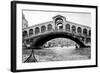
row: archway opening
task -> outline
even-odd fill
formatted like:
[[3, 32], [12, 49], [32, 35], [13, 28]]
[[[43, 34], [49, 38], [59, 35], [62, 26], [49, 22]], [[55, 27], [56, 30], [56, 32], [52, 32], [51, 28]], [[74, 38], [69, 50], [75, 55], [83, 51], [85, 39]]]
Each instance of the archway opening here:
[[29, 32], [29, 36], [33, 35], [33, 29], [30, 29]]
[[27, 31], [23, 31], [23, 37], [27, 37], [28, 35]]
[[36, 27], [35, 30], [35, 34], [38, 34], [40, 31], [39, 27]]
[[57, 25], [57, 29], [59, 30], [63, 29], [63, 25], [64, 24], [60, 23], [58, 24]]
[[63, 19], [61, 18], [56, 18], [55, 23], [57, 27], [58, 31], [59, 30], [63, 29]]
[[72, 28], [72, 33], [76, 33], [76, 26], [73, 25]]
[[58, 38], [64, 38], [72, 40], [78, 44], [80, 48], [81, 47], [86, 47], [84, 43], [76, 37], [74, 37], [71, 35], [69, 35], [64, 32], [56, 32], [58, 33], [54, 33], [50, 34], [52, 33], [49, 34], [41, 35], [41, 37], [38, 37], [35, 42], [34, 42], [32, 46], [37, 48], [41, 48], [41, 46], [42, 46], [47, 42], [53, 39]]
[[66, 31], [70, 31], [70, 24], [66, 24]]
[[52, 25], [50, 24], [49, 23], [47, 27], [48, 31], [52, 30]]
[[41, 26], [41, 31], [42, 33], [46, 31], [46, 26], [42, 25], [44, 26]]
[[43, 44], [42, 48], [50, 49], [54, 49], [56, 46], [56, 48], [60, 48], [61, 49], [62, 48], [71, 49], [75, 49], [75, 48], [80, 46], [77, 44], [77, 43], [70, 39], [66, 38], [55, 38], [53, 39], [52, 39]]
[[77, 30], [77, 31], [80, 36], [82, 31], [81, 27], [78, 27]]
[[85, 27], [83, 30], [83, 35], [86, 36], [87, 36], [87, 29]]

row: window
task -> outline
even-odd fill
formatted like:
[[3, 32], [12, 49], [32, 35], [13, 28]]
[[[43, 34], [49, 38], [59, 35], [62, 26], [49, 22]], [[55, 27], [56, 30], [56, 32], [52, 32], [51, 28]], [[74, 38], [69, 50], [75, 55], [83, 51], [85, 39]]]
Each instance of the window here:
[[46, 31], [46, 27], [44, 26], [41, 27], [41, 32], [45, 32]]
[[38, 34], [40, 31], [39, 27], [36, 27], [35, 30], [35, 34]]

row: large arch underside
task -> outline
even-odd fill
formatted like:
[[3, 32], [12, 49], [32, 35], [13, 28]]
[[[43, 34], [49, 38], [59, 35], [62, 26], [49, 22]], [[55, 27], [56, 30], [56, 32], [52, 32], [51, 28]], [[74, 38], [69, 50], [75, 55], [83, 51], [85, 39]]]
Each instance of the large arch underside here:
[[80, 47], [86, 47], [86, 45], [80, 40], [76, 37], [70, 34], [63, 32], [54, 32], [56, 33], [52, 32], [54, 33], [45, 34], [37, 37], [39, 38], [36, 39], [36, 41], [34, 41], [31, 47], [38, 48], [42, 48], [40, 47], [44, 45], [42, 44], [44, 44], [48, 41], [55, 38], [65, 38], [70, 39], [77, 43]]

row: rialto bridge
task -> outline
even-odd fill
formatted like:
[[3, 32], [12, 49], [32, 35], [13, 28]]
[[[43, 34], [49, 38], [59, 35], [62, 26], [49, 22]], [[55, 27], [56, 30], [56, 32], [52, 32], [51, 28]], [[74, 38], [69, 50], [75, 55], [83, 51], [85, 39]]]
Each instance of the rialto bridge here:
[[90, 46], [91, 42], [91, 28], [88, 26], [86, 26], [72, 22], [66, 20], [66, 17], [59, 15], [55, 16], [52, 18], [52, 21], [45, 22], [40, 24], [38, 24], [25, 28], [21, 31], [23, 31], [23, 44], [28, 47], [33, 48], [41, 48], [42, 45], [48, 41], [52, 39], [62, 37], [70, 39], [74, 41], [81, 47], [85, 47]]

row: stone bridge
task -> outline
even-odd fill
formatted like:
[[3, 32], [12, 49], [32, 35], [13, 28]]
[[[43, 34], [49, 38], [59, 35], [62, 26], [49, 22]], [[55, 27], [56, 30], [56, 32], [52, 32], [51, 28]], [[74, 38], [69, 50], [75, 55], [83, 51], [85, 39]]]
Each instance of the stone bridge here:
[[28, 47], [33, 48], [40, 48], [43, 44], [52, 39], [61, 37], [68, 38], [74, 41], [81, 47], [86, 47], [91, 45], [91, 28], [88, 26], [86, 26], [72, 22], [66, 20], [66, 17], [59, 15], [55, 16], [52, 18], [52, 21], [45, 22], [40, 24], [36, 24], [32, 26], [25, 28], [21, 31], [23, 31], [23, 44]]

